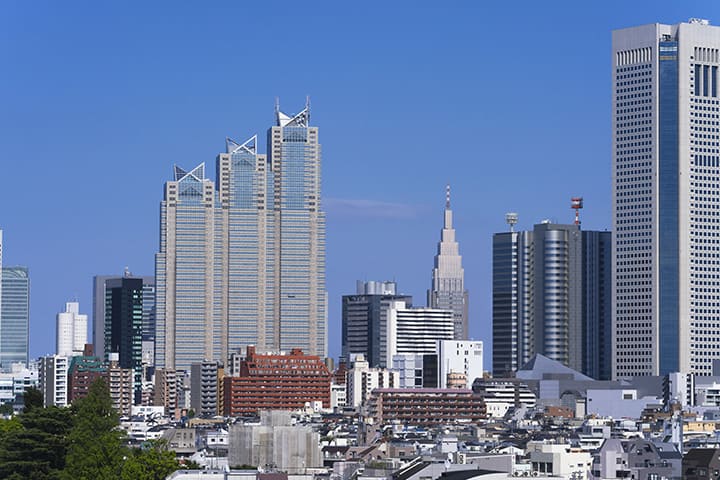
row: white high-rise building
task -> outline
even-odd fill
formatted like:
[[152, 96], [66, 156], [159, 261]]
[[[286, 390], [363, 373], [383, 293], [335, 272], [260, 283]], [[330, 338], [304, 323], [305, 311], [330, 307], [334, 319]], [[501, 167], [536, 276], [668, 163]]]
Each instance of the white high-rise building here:
[[703, 20], [692, 19], [687, 23], [672, 25], [653, 24], [613, 31], [612, 37], [612, 153], [613, 251], [612, 271], [613, 324], [612, 377], [655, 375], [679, 371], [710, 376], [713, 359], [720, 359], [720, 265], [717, 260], [720, 253], [720, 95], [718, 69], [720, 65], [720, 29]]
[[55, 355], [44, 357], [40, 359], [39, 370], [39, 383], [44, 399], [44, 406], [53, 406], [64, 407], [68, 405], [68, 384], [69, 360], [66, 356]]
[[393, 356], [405, 354], [436, 354], [437, 340], [452, 340], [454, 336], [453, 315], [452, 310], [445, 310], [426, 308], [407, 308], [405, 301], [395, 301], [390, 303], [388, 310], [387, 335], [387, 365], [393, 365]]
[[446, 191], [446, 201], [444, 215], [444, 222], [437, 253], [435, 257], [431, 288], [427, 293], [427, 304], [430, 308], [450, 310], [453, 312], [454, 333], [454, 340], [464, 340], [468, 338], [468, 311], [469, 297], [468, 292], [464, 287], [464, 270], [462, 266], [462, 258], [459, 252], [459, 246], [455, 236], [452, 211], [450, 207], [450, 188], [448, 184]]
[[398, 372], [393, 370], [382, 368], [371, 368], [368, 362], [362, 354], [355, 356], [352, 366], [347, 373], [347, 391], [346, 404], [356, 408], [364, 404], [368, 401], [373, 390], [379, 388], [398, 388], [400, 385]]
[[454, 374], [463, 374], [466, 381], [465, 388], [470, 389], [475, 378], [483, 378], [483, 343], [480, 341], [465, 341], [443, 340], [437, 342], [438, 360], [438, 383], [440, 388], [448, 388], [448, 376]]
[[87, 315], [79, 313], [79, 302], [67, 302], [65, 306], [65, 311], [57, 314], [57, 322], [56, 351], [57, 355], [65, 356], [69, 357], [83, 355], [85, 344], [88, 343], [88, 319]]

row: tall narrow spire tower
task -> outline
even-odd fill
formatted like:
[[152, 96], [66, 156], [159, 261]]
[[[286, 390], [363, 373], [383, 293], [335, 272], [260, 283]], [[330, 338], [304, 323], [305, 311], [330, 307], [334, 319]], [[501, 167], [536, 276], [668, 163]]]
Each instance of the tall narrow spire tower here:
[[463, 340], [468, 338], [468, 292], [464, 288], [464, 275], [458, 243], [455, 239], [455, 231], [452, 224], [452, 213], [450, 199], [450, 187], [449, 184], [446, 188], [446, 198], [443, 227], [437, 253], [435, 257], [431, 288], [428, 292], [428, 306], [434, 308], [452, 310], [454, 327], [454, 340]]

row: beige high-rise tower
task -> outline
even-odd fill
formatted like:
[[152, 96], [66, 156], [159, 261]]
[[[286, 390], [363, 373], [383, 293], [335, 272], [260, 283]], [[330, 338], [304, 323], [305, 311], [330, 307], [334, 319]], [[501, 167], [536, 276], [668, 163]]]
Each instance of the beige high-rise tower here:
[[464, 270], [462, 266], [462, 258], [459, 252], [459, 246], [456, 240], [453, 225], [453, 217], [450, 202], [450, 185], [446, 189], [446, 202], [444, 214], [444, 223], [432, 274], [432, 287], [428, 291], [428, 307], [438, 309], [451, 310], [453, 314], [454, 340], [468, 340], [468, 310], [469, 296], [468, 292], [464, 287]]

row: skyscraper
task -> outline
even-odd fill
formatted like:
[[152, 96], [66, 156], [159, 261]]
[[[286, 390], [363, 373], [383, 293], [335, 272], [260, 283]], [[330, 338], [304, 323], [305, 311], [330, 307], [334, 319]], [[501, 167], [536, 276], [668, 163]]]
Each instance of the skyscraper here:
[[143, 278], [121, 277], [123, 278], [109, 279], [105, 282], [105, 349], [104, 360], [109, 362], [111, 354], [117, 354], [118, 367], [133, 370], [135, 397], [135, 402], [140, 403], [142, 389], [142, 337], [143, 315]]
[[455, 230], [452, 223], [452, 211], [450, 207], [450, 187], [447, 185], [443, 227], [437, 253], [435, 257], [431, 288], [427, 293], [427, 303], [430, 308], [449, 310], [453, 311], [454, 335], [454, 340], [463, 340], [468, 339], [468, 292], [464, 287], [464, 276], [458, 244], [455, 238]]
[[412, 306], [412, 296], [397, 295], [397, 286], [395, 282], [357, 281], [356, 295], [346, 295], [342, 297], [342, 358], [349, 363], [351, 354], [362, 354], [372, 368], [378, 367], [382, 368], [389, 367], [387, 363], [387, 312], [392, 302], [402, 300], [408, 307]]
[[215, 304], [219, 337], [221, 346], [219, 359], [225, 362], [230, 354], [247, 345], [253, 345], [262, 350], [275, 346], [274, 300], [275, 262], [273, 247], [273, 211], [267, 205], [273, 201], [268, 196], [268, 178], [272, 177], [265, 155], [259, 154], [257, 150], [257, 135], [242, 143], [226, 139], [226, 152], [218, 155], [216, 165], [219, 206], [217, 213], [216, 240], [216, 297]]
[[160, 251], [156, 257], [157, 300], [156, 363], [162, 368], [188, 370], [191, 364], [208, 360], [226, 361], [232, 352], [251, 344], [262, 350], [289, 350], [299, 348], [311, 355], [327, 355], [327, 298], [325, 288], [325, 217], [320, 200], [320, 148], [317, 128], [309, 125], [309, 104], [292, 118], [276, 109], [277, 124], [268, 130], [268, 156], [258, 153], [256, 136], [242, 143], [226, 139], [226, 152], [217, 156], [217, 182], [206, 180], [202, 165], [188, 173], [176, 167], [175, 181], [167, 183], [161, 209], [161, 234]]
[[613, 276], [612, 295], [614, 299], [612, 377], [664, 374], [677, 371], [708, 375], [712, 373], [712, 360], [720, 358], [720, 327], [717, 322], [720, 305], [720, 279], [717, 262], [720, 240], [718, 203], [720, 199], [720, 101], [718, 89], [718, 68], [720, 64], [720, 29], [703, 20], [692, 19], [687, 23], [672, 25], [653, 24], [613, 31], [612, 37], [612, 132]]
[[65, 311], [57, 314], [56, 351], [56, 355], [69, 357], [82, 355], [88, 338], [88, 319], [87, 315], [79, 313], [79, 302], [68, 302], [65, 306]]
[[13, 363], [19, 363], [28, 364], [29, 327], [29, 291], [30, 285], [28, 268], [23, 266], [15, 266], [13, 267], [2, 267], [0, 295], [0, 369], [8, 371]]
[[156, 256], [156, 366], [165, 368], [189, 370], [193, 362], [216, 358], [220, 356], [219, 332], [216, 332], [215, 317], [214, 267], [215, 263], [215, 195], [213, 182], [205, 177], [204, 163], [188, 172], [175, 165], [174, 180], [165, 183], [164, 198], [161, 204], [160, 225], [160, 251]]
[[493, 238], [493, 371], [495, 376], [505, 376], [515, 371], [537, 352], [596, 378], [607, 378], [609, 371], [610, 278], [609, 273], [610, 232], [581, 231], [578, 225], [562, 225], [545, 222], [534, 226], [533, 231], [497, 233]]
[[124, 278], [140, 279], [142, 283], [142, 343], [144, 363], [152, 364], [154, 357], [155, 325], [156, 321], [155, 300], [155, 276], [134, 276], [127, 268], [122, 275], [98, 275], [93, 278], [93, 308], [92, 337], [95, 355], [106, 360], [108, 354], [111, 350], [105, 348], [105, 334], [107, 310], [108, 306], [107, 299], [108, 282], [118, 284]]
[[327, 356], [327, 295], [325, 287], [325, 214], [321, 207], [321, 149], [318, 138], [318, 128], [310, 126], [310, 109], [309, 102], [301, 112], [293, 116], [286, 115], [276, 107], [276, 123], [268, 132], [268, 158], [272, 172], [272, 187], [268, 193], [268, 198], [272, 197], [273, 225], [274, 291], [275, 347], [284, 350], [299, 348], [309, 355]]

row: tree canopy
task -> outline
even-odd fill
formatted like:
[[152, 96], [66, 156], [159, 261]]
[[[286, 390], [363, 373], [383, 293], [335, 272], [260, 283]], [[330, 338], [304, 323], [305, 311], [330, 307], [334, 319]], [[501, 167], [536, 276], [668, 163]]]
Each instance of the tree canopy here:
[[27, 389], [25, 397], [25, 407], [23, 413], [8, 420], [0, 420], [0, 478], [44, 480], [111, 480], [161, 480], [180, 467], [173, 452], [167, 450], [162, 442], [150, 442], [142, 448], [132, 448], [126, 444], [125, 434], [119, 428], [119, 417], [113, 408], [108, 388], [102, 377], [92, 384], [86, 397], [75, 402], [70, 408], [43, 407], [42, 394], [36, 389]]

